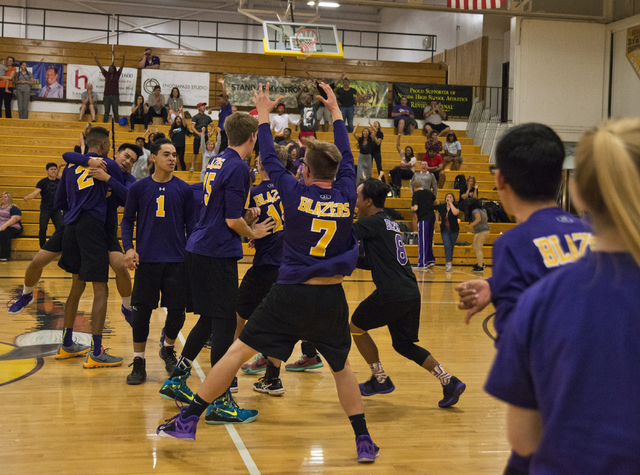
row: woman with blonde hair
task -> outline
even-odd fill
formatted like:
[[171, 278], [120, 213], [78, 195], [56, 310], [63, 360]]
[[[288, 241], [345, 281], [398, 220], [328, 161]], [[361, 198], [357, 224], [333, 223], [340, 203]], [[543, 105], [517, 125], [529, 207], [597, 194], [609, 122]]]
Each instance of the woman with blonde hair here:
[[0, 262], [6, 262], [11, 260], [11, 240], [19, 235], [24, 231], [21, 223], [21, 211], [18, 207], [14, 205], [11, 193], [4, 191], [0, 198]]

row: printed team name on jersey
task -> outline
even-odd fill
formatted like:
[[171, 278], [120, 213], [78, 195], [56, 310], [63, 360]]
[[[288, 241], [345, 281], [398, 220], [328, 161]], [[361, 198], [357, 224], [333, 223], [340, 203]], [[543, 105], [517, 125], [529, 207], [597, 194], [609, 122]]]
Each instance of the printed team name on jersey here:
[[213, 169], [220, 169], [225, 161], [226, 160], [219, 157], [215, 157], [211, 163], [206, 166], [206, 170]]
[[551, 268], [562, 266], [575, 261], [583, 256], [592, 243], [593, 237], [590, 233], [584, 232], [579, 233], [565, 234], [564, 236], [569, 252], [564, 251], [561, 244], [561, 238], [557, 235], [553, 235], [537, 238], [532, 241], [537, 246], [546, 267]]
[[301, 198], [298, 210], [319, 217], [350, 217], [350, 210], [349, 203], [336, 203], [331, 201], [325, 202], [315, 202], [314, 206], [314, 200], [306, 197], [301, 197]]
[[391, 230], [397, 233], [401, 233], [401, 231], [398, 224], [396, 222], [386, 219], [385, 220], [386, 228], [387, 230]]
[[280, 198], [277, 190], [272, 190], [264, 193], [258, 194], [253, 197], [256, 206], [259, 207], [267, 204], [274, 203], [280, 200]]

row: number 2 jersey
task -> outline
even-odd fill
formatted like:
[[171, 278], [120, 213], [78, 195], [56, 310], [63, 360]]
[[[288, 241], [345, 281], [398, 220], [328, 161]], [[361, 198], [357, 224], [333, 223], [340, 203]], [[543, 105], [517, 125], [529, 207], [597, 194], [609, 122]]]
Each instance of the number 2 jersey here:
[[253, 266], [270, 265], [280, 266], [282, 259], [283, 237], [283, 208], [278, 191], [274, 183], [270, 180], [266, 180], [251, 189], [247, 208], [259, 207], [261, 211], [258, 222], [262, 222], [272, 217], [275, 222], [275, 226], [271, 232], [266, 236], [255, 241], [255, 255], [253, 261]]
[[279, 193], [283, 205], [285, 220], [283, 254], [278, 280], [279, 284], [299, 284], [316, 277], [331, 277], [337, 275], [351, 275], [356, 266], [358, 258], [358, 244], [352, 229], [354, 208], [357, 196], [355, 183], [356, 179], [347, 131], [343, 121], [334, 121], [334, 136], [335, 144], [343, 156], [335, 180], [329, 190], [316, 185], [306, 186], [301, 184], [285, 168], [276, 156], [269, 124], [260, 124], [259, 129], [260, 152], [262, 159], [262, 164]]

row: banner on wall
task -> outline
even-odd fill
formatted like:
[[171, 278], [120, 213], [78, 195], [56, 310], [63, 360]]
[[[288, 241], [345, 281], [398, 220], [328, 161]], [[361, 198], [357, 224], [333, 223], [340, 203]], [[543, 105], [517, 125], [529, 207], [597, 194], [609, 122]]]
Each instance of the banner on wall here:
[[426, 84], [399, 83], [393, 83], [393, 105], [399, 104], [402, 97], [407, 97], [409, 104], [413, 110], [416, 118], [423, 118], [423, 112], [426, 107], [430, 105], [430, 100], [436, 100], [442, 105], [442, 109], [447, 113], [447, 120], [464, 120], [468, 119], [472, 107], [473, 97], [473, 86], [467, 86], [438, 85]]
[[[86, 85], [90, 83], [93, 85], [93, 91], [97, 94], [99, 102], [103, 100], [104, 95], [105, 79], [97, 65], [87, 65], [67, 64], [67, 77], [66, 98], [72, 100], [80, 100], [82, 94], [86, 89]], [[137, 72], [137, 68], [124, 68], [120, 77], [119, 86], [120, 102], [130, 103], [134, 101]]]
[[[27, 62], [27, 68], [31, 73], [34, 79], [34, 83], [31, 89], [31, 96], [46, 97], [46, 98], [63, 99], [63, 69], [64, 65], [59, 63], [33, 62]], [[17, 67], [17, 75], [19, 71]]]
[[161, 93], [167, 101], [172, 90], [175, 86], [179, 89], [181, 97], [185, 106], [195, 106], [200, 102], [209, 103], [209, 86], [210, 76], [208, 72], [191, 72], [151, 69], [143, 69], [141, 79], [142, 83], [141, 92], [146, 100], [153, 91], [154, 87], [158, 85], [161, 87]]
[[640, 27], [635, 27], [627, 30], [627, 38], [626, 55], [631, 65], [640, 79]]
[[[288, 108], [297, 109], [297, 96], [301, 90], [310, 85], [309, 79], [297, 77], [271, 76], [239, 74], [224, 74], [225, 88], [231, 104], [238, 106], [245, 106], [254, 107], [251, 99], [254, 89], [257, 89], [261, 82], [264, 86], [268, 81], [270, 85], [270, 96], [273, 100], [280, 96], [284, 96], [283, 102]], [[387, 98], [388, 94], [388, 82], [351, 80], [350, 87], [356, 90], [361, 96], [361, 101], [355, 105], [355, 117], [386, 118], [388, 114]]]

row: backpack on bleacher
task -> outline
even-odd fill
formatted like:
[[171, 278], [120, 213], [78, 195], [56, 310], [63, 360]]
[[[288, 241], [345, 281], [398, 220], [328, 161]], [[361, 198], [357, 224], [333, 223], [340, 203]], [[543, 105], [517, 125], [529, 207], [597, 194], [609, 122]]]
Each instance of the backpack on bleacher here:
[[486, 202], [483, 206], [487, 214], [488, 222], [497, 223], [511, 223], [506, 212], [502, 206], [498, 203], [494, 202]]
[[454, 184], [454, 189], [461, 189], [466, 182], [466, 179], [464, 174], [460, 174], [455, 177]]

